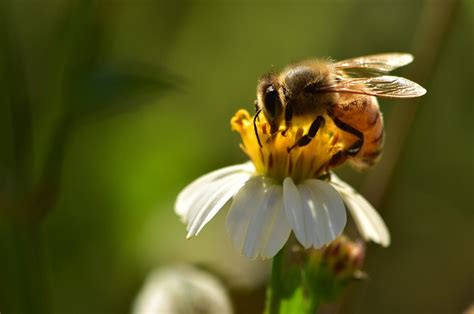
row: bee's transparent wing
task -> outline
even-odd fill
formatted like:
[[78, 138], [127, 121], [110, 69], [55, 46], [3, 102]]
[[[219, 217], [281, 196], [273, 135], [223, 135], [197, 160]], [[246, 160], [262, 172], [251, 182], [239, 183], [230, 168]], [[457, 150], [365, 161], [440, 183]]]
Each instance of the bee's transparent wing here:
[[404, 78], [395, 76], [383, 75], [385, 76], [380, 76], [365, 78], [344, 78], [338, 82], [332, 85], [319, 87], [317, 91], [324, 92], [343, 92], [370, 95], [380, 97], [399, 98], [410, 98], [422, 96], [426, 93], [425, 89], [416, 83]]
[[381, 54], [377, 54], [339, 61], [334, 63], [336, 70], [344, 73], [350, 76], [360, 77], [364, 75], [358, 72], [373, 72], [372, 76], [383, 74], [385, 74], [397, 68], [407, 65], [413, 61], [413, 55], [406, 53], [385, 53]]

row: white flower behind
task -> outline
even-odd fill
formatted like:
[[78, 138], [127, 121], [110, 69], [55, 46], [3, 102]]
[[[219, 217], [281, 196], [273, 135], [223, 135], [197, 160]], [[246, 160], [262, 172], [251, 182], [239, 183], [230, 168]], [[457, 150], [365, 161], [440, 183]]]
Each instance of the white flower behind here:
[[332, 174], [330, 182], [314, 179], [308, 179], [296, 185], [291, 177], [286, 177], [282, 183], [263, 175], [257, 175], [251, 162], [216, 170], [196, 180], [185, 188], [179, 195], [175, 207], [176, 212], [187, 225], [188, 238], [197, 235], [210, 220], [232, 199], [232, 203], [227, 217], [226, 228], [235, 246], [248, 258], [271, 258], [284, 246], [292, 230], [300, 243], [306, 248], [319, 248], [331, 242], [341, 234], [346, 223], [345, 203], [352, 215], [363, 238], [387, 246], [390, 240], [388, 231], [382, 219], [369, 203], [346, 183]]
[[131, 314], [196, 314], [200, 313], [219, 314], [232, 314], [233, 312], [230, 299], [227, 292], [221, 282], [212, 275], [189, 265], [176, 265], [172, 266], [166, 266], [155, 270], [148, 275], [145, 282], [134, 301]]

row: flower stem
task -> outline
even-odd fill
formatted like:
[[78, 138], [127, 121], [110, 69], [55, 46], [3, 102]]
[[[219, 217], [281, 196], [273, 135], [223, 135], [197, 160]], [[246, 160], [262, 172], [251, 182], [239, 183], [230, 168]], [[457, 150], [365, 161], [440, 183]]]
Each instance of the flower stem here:
[[315, 314], [321, 302], [320, 301], [317, 297], [316, 299], [314, 296], [310, 299], [310, 304], [309, 306], [308, 313]]
[[280, 307], [282, 296], [281, 290], [282, 286], [282, 281], [283, 263], [285, 255], [285, 245], [277, 254], [273, 259], [272, 268], [271, 278], [267, 293], [267, 300], [266, 309], [265, 313], [270, 314], [276, 314], [280, 313]]
[[0, 275], [4, 281], [4, 288], [1, 292], [4, 303], [5, 311], [11, 313], [20, 313], [43, 314], [50, 312], [49, 295], [49, 285], [47, 281], [47, 277], [44, 271], [44, 258], [40, 236], [41, 232], [39, 225], [26, 225], [10, 224], [9, 226], [2, 224], [1, 229], [2, 240], [0, 244], [5, 252], [5, 256], [0, 263]]

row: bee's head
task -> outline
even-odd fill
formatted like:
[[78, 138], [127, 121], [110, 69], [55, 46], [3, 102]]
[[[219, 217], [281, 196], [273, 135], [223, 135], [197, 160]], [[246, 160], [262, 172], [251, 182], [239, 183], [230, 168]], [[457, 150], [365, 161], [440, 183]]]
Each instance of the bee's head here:
[[259, 81], [257, 89], [257, 109], [261, 109], [267, 120], [271, 126], [272, 132], [274, 132], [278, 129], [283, 117], [284, 105], [283, 106], [284, 97], [280, 91], [280, 85], [277, 80], [277, 76], [270, 74], [265, 74]]

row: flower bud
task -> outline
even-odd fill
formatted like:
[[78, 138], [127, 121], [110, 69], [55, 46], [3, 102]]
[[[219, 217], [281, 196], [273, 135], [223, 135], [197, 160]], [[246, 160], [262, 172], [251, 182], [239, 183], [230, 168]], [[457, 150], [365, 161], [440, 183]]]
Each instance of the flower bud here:
[[328, 245], [322, 252], [322, 261], [326, 263], [330, 271], [338, 280], [359, 279], [363, 276], [361, 270], [364, 261], [365, 253], [364, 244], [359, 241], [353, 242], [345, 236], [341, 236]]

